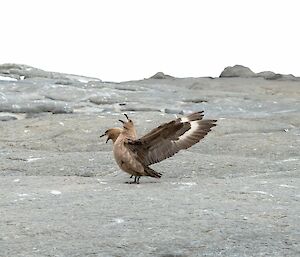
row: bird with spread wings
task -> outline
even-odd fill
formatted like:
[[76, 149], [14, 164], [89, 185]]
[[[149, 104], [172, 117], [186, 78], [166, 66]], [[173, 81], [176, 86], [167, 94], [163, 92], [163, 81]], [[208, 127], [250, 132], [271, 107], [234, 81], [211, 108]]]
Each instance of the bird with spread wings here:
[[216, 120], [209, 120], [203, 119], [204, 115], [202, 110], [201, 112], [196, 112], [184, 117], [178, 118], [167, 123], [165, 123], [154, 129], [142, 137], [138, 138], [133, 121], [125, 114], [127, 121], [119, 120], [124, 126], [121, 128], [113, 128], [109, 129], [102, 135], [99, 137], [107, 136], [106, 144], [110, 138], [113, 142], [113, 149], [114, 157], [119, 167], [124, 171], [134, 176], [134, 181], [130, 183], [139, 183], [140, 176], [148, 176], [156, 178], [160, 178], [162, 174], [149, 167], [151, 165], [166, 159], [172, 156], [181, 150], [189, 148], [201, 140], [210, 132], [212, 127], [216, 126]]

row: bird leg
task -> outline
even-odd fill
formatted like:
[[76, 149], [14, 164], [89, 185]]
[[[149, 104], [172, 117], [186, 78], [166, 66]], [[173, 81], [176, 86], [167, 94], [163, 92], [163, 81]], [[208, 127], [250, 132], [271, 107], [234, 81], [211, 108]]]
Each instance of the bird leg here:
[[[134, 176], [134, 180], [134, 181], [129, 182], [129, 184], [139, 184], [139, 182], [140, 176]], [[131, 179], [133, 176], [133, 175], [130, 177]]]
[[137, 178], [136, 181], [137, 184], [139, 184], [140, 176], [135, 177]]

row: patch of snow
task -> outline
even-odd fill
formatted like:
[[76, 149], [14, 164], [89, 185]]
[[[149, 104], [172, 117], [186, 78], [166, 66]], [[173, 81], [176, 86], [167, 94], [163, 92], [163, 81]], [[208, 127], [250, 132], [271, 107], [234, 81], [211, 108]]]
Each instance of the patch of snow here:
[[287, 162], [294, 161], [298, 161], [299, 159], [294, 158], [290, 158], [288, 159], [287, 159], [279, 161], [280, 162]]
[[260, 181], [261, 184], [266, 184], [270, 182], [267, 181]]
[[14, 179], [13, 182], [17, 182], [16, 183], [20, 181], [20, 179]]
[[147, 197], [147, 200], [152, 201], [157, 200], [155, 198], [151, 197]]
[[62, 193], [60, 191], [56, 190], [52, 190], [50, 193], [54, 195], [60, 195]]
[[173, 182], [170, 184], [177, 185], [182, 185], [177, 189], [181, 190], [184, 190], [196, 185], [198, 184], [194, 182]]
[[24, 193], [18, 194], [19, 198], [20, 197], [28, 196], [28, 194]]
[[281, 187], [290, 188], [297, 188], [295, 186], [283, 184], [278, 185]]
[[21, 108], [20, 105], [16, 104], [14, 104], [13, 103], [12, 108], [16, 109], [20, 109]]
[[124, 221], [124, 219], [119, 218], [115, 218], [114, 221], [114, 223], [119, 224], [123, 223]]
[[17, 81], [17, 79], [9, 77], [4, 76], [0, 76], [0, 80], [5, 81]]
[[25, 161], [30, 162], [36, 161], [42, 159], [44, 158], [36, 157], [31, 157], [29, 158]]
[[87, 82], [92, 81], [86, 78], [77, 78], [78, 81], [84, 83], [89, 83]]
[[192, 186], [197, 185], [197, 183], [195, 182], [180, 182], [179, 184], [183, 185]]
[[5, 94], [4, 93], [0, 93], [0, 98], [1, 96], [2, 100], [7, 102], [7, 98]]
[[287, 113], [297, 111], [297, 109], [289, 109], [287, 110], [283, 110], [275, 112], [272, 113], [278, 114]]
[[96, 180], [101, 184], [107, 184], [107, 182], [103, 181], [102, 181], [99, 179]]
[[255, 193], [265, 195], [272, 197], [274, 197], [274, 195], [268, 193], [263, 191], [252, 191], [252, 193]]

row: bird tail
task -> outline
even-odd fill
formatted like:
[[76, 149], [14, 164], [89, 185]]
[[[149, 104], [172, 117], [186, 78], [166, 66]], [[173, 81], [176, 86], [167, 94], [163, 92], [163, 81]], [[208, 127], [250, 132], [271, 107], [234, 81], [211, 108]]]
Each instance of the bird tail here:
[[145, 169], [144, 170], [147, 176], [158, 178], [159, 178], [163, 175], [161, 173], [157, 172], [151, 168], [147, 166], [143, 168]]

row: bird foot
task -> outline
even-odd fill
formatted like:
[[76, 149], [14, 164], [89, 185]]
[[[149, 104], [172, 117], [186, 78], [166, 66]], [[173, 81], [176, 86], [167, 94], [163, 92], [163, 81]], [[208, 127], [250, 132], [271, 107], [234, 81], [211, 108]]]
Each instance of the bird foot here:
[[[139, 182], [140, 176], [134, 176], [134, 180], [135, 181], [125, 182], [128, 184], [139, 184]], [[131, 179], [133, 176], [133, 175], [130, 177]]]
[[128, 184], [139, 184], [139, 182], [133, 181], [128, 181], [124, 183]]

